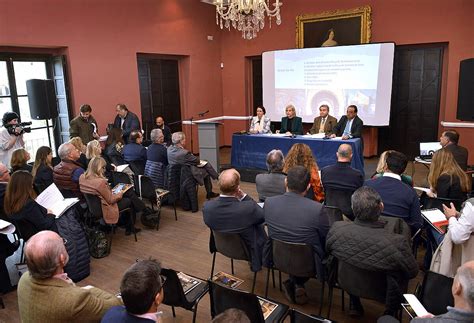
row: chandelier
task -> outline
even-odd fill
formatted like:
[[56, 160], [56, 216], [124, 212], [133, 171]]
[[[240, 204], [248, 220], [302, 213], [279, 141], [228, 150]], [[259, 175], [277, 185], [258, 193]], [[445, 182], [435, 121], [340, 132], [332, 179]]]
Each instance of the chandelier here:
[[216, 24], [220, 26], [221, 29], [225, 28], [230, 30], [231, 26], [235, 29], [242, 32], [242, 37], [249, 40], [257, 37], [257, 33], [265, 27], [265, 14], [268, 15], [270, 28], [271, 28], [272, 17], [276, 17], [276, 24], [281, 25], [280, 6], [283, 4], [278, 0], [272, 0], [276, 2], [270, 5], [270, 0], [215, 0], [214, 3], [216, 7]]

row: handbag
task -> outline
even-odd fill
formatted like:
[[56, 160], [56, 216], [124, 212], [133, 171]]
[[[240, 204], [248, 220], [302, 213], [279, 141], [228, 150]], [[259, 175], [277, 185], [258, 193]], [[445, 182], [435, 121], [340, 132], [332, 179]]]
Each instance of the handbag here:
[[90, 228], [86, 227], [84, 228], [89, 248], [89, 252], [92, 257], [98, 259], [106, 257], [110, 254], [111, 245], [111, 241], [107, 237], [105, 233], [95, 228]]

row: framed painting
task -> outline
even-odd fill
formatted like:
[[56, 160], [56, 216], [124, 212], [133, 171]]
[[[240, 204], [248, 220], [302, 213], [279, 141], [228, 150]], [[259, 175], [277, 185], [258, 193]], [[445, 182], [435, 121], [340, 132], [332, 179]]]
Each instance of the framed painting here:
[[323, 12], [318, 14], [313, 14], [297, 16], [296, 21], [296, 48], [321, 47], [343, 45], [352, 45], [365, 43], [369, 43], [371, 38], [371, 6], [365, 6], [346, 10], [339, 10]]

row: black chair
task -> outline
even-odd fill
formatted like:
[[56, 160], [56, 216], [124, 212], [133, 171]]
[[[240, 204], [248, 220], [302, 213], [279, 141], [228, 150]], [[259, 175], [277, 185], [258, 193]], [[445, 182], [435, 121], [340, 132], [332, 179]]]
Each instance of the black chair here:
[[279, 277], [280, 291], [282, 282], [281, 276], [281, 272], [287, 273], [289, 275], [300, 277], [317, 278], [321, 281], [322, 285], [320, 296], [320, 315], [322, 310], [324, 297], [324, 277], [317, 277], [313, 246], [303, 243], [297, 243], [287, 242], [276, 239], [272, 239], [272, 260], [273, 264], [272, 268], [268, 268], [267, 275], [265, 293], [266, 298], [268, 295], [268, 290], [270, 271], [271, 269], [275, 269], [279, 270]]
[[434, 272], [429, 271], [425, 273], [422, 284], [418, 285], [415, 293], [417, 297], [429, 313], [436, 315], [446, 313], [447, 306], [454, 306], [454, 301], [451, 290], [454, 279]]
[[[211, 273], [210, 277], [213, 277], [214, 273], [216, 254], [218, 252], [227, 257], [231, 259], [231, 271], [233, 275], [234, 273], [233, 259], [246, 261], [251, 262], [251, 258], [249, 250], [245, 243], [239, 234], [235, 233], [227, 233], [211, 230], [210, 239], [210, 252], [213, 253], [213, 259], [212, 264]], [[252, 287], [252, 292], [254, 292], [256, 280], [257, 272], [254, 272], [253, 282]]]
[[165, 172], [165, 189], [169, 191], [170, 193], [167, 199], [168, 203], [172, 203], [175, 205], [177, 200], [179, 200], [180, 192], [180, 187], [181, 165], [176, 164], [174, 165], [168, 165]]
[[198, 285], [191, 290], [186, 295], [184, 292], [183, 287], [177, 275], [177, 272], [171, 269], [167, 269], [163, 268], [160, 273], [167, 278], [163, 286], [164, 292], [164, 296], [163, 303], [172, 307], [173, 317], [176, 317], [175, 311], [175, 307], [181, 307], [185, 309], [193, 312], [193, 323], [196, 321], [197, 308], [199, 302], [202, 298], [209, 290], [207, 282], [203, 281]]
[[[141, 198], [150, 201], [153, 211], [155, 210], [154, 207], [156, 204], [159, 208], [161, 205], [161, 200], [166, 198], [167, 195], [169, 195], [169, 192], [164, 194], [158, 198], [157, 196], [155, 187], [151, 179], [148, 176], [140, 175], [138, 177], [138, 193]], [[174, 203], [173, 206], [175, 215], [175, 219], [177, 222], [177, 216], [176, 207]]]
[[351, 205], [351, 197], [354, 191], [348, 190], [339, 190], [325, 187], [325, 205], [339, 208], [345, 216], [354, 221], [354, 216]]
[[[209, 280], [209, 287], [211, 311], [211, 316], [213, 317], [225, 311], [230, 308], [235, 308], [244, 311], [252, 323], [271, 322], [281, 322], [284, 317], [285, 317], [288, 310], [288, 306], [284, 304], [273, 301], [266, 298], [259, 297], [255, 294], [244, 291], [229, 288]], [[265, 320], [261, 302], [270, 302], [278, 306]]]
[[138, 160], [134, 161], [127, 161], [127, 164], [128, 162], [131, 169], [134, 173], [136, 175], [144, 175], [145, 169], [145, 161]]
[[328, 217], [329, 222], [329, 226], [332, 226], [333, 223], [337, 221], [343, 221], [343, 213], [339, 208], [332, 206], [324, 205], [324, 208], [326, 213]]
[[131, 179], [129, 175], [123, 172], [112, 172], [112, 185], [114, 185], [114, 186], [120, 183], [131, 184], [133, 184]]
[[290, 323], [315, 323], [319, 322], [328, 323], [334, 322], [326, 318], [320, 317], [322, 316], [310, 315], [306, 314], [295, 309], [290, 309], [287, 315], [288, 316], [289, 314], [290, 318]]
[[[91, 194], [84, 193], [84, 195], [89, 211], [94, 217], [102, 219], [103, 218], [101, 202], [100, 198], [98, 196]], [[137, 242], [137, 237], [135, 229], [135, 218], [133, 210], [130, 208], [126, 208], [124, 209], [119, 211], [119, 214], [126, 213], [129, 215], [133, 234], [134, 234], [135, 242]], [[112, 230], [114, 233], [115, 229], [115, 225], [111, 225], [112, 226]], [[111, 245], [111, 240], [110, 243]]]
[[20, 263], [24, 262], [24, 250], [25, 244], [32, 236], [38, 232], [32, 224], [26, 220], [22, 219], [22, 220], [17, 219], [9, 218], [9, 221], [14, 225], [16, 229], [15, 233], [18, 237], [18, 240], [22, 239], [23, 240], [20, 258]]

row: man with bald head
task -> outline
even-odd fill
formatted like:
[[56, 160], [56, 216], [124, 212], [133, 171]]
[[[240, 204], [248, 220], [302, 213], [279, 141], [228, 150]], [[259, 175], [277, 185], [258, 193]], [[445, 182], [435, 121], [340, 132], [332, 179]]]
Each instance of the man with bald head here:
[[121, 304], [120, 300], [112, 294], [90, 286], [78, 288], [63, 270], [69, 259], [65, 246], [66, 241], [53, 231], [42, 231], [29, 238], [25, 248], [25, 254], [28, 271], [22, 275], [18, 284], [18, 300], [20, 316], [23, 323], [34, 322], [99, 322], [109, 308]]
[[351, 167], [352, 153], [352, 146], [347, 144], [340, 145], [336, 154], [337, 156], [337, 162], [336, 164], [324, 167], [321, 171], [321, 179], [325, 192], [326, 198], [325, 203], [329, 206], [335, 206], [341, 209], [344, 214], [351, 219], [353, 219], [353, 212], [351, 208], [351, 204], [350, 199], [353, 192], [363, 185], [364, 178], [360, 171]]
[[261, 269], [262, 257], [262, 252], [266, 239], [266, 235], [263, 229], [264, 217], [262, 208], [249, 196], [240, 189], [240, 174], [234, 169], [229, 169], [222, 172], [219, 177], [220, 195], [218, 199], [208, 201], [204, 204], [203, 211], [204, 221], [209, 228], [219, 232], [234, 233], [238, 233], [245, 242], [251, 254], [251, 266], [253, 271], [257, 271]]

